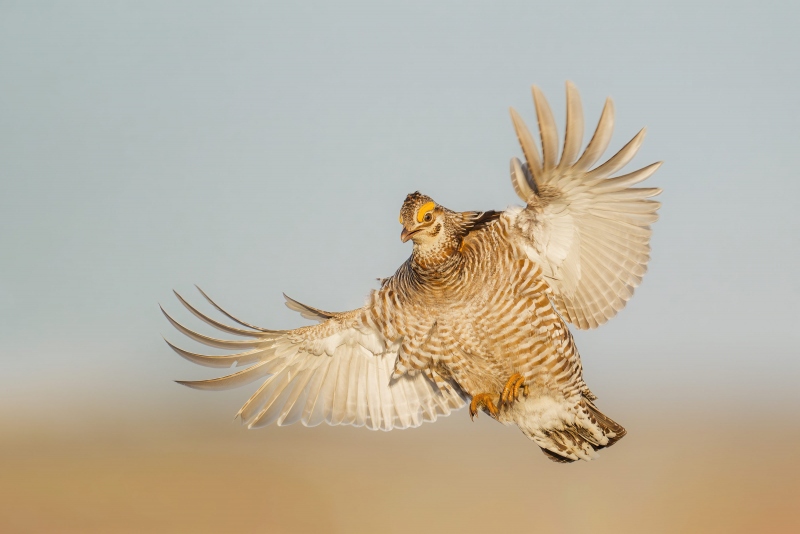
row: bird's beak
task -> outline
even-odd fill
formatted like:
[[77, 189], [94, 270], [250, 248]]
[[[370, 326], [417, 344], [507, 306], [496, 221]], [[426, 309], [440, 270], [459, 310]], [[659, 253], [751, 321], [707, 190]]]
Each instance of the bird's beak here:
[[406, 228], [404, 227], [401, 233], [401, 240], [403, 243], [407, 242], [416, 231], [410, 231]]

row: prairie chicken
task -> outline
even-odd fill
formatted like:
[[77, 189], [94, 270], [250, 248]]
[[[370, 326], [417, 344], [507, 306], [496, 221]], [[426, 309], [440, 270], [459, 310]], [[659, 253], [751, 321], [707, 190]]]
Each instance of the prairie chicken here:
[[589, 460], [624, 436], [627, 431], [596, 408], [595, 398], [583, 380], [580, 357], [566, 322], [584, 330], [602, 325], [623, 308], [644, 275], [649, 258], [650, 224], [656, 221], [659, 203], [648, 199], [660, 193], [660, 189], [630, 187], [653, 175], [660, 162], [619, 177], [609, 177], [630, 162], [643, 140], [644, 129], [608, 161], [592, 169], [609, 144], [613, 123], [613, 102], [607, 100], [592, 139], [581, 155], [584, 124], [578, 91], [567, 82], [566, 132], [560, 159], [556, 128], [550, 107], [538, 87], [532, 87], [541, 140], [541, 153], [520, 116], [512, 108], [511, 116], [526, 162], [511, 159], [511, 178], [515, 191], [527, 205], [502, 211], [453, 212], [418, 191], [407, 196], [400, 211], [401, 241], [413, 240], [412, 256], [370, 294], [364, 307], [346, 312], [326, 312], [285, 297], [287, 306], [319, 324], [288, 330], [267, 330], [235, 318], [203, 294], [216, 309], [241, 326], [234, 327], [205, 315], [176, 293], [181, 303], [199, 318], [219, 330], [246, 338], [232, 342], [196, 333], [164, 313], [177, 330], [202, 344], [240, 351], [223, 357], [198, 354], [168, 344], [181, 356], [200, 365], [224, 368], [247, 366], [243, 370], [215, 379], [180, 383], [196, 389], [226, 389], [261, 379], [261, 384], [237, 414], [250, 428], [301, 421], [304, 425], [343, 424], [386, 430], [414, 427], [469, 404], [470, 417], [482, 410], [504, 424], [515, 424], [554, 462]]

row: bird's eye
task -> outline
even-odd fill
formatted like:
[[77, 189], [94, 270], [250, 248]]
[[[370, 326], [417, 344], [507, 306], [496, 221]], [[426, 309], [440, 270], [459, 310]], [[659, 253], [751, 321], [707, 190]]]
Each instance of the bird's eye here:
[[432, 214], [429, 212], [425, 214], [423, 218], [425, 222], [430, 222], [432, 219]]

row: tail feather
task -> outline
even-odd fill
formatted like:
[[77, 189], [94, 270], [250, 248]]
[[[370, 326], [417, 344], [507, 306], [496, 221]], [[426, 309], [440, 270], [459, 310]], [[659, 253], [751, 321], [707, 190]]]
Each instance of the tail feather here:
[[541, 450], [545, 455], [549, 459], [554, 462], [559, 463], [571, 463], [576, 461], [576, 460], [562, 456], [542, 447]]
[[588, 461], [598, 457], [598, 450], [611, 446], [626, 434], [626, 430], [620, 425], [598, 410], [590, 400], [581, 397], [580, 402], [569, 411], [574, 414], [574, 418], [564, 418], [557, 422], [550, 418], [537, 417], [517, 422], [523, 432], [538, 445], [550, 460], [560, 463], [570, 463], [580, 459]]
[[602, 429], [609, 441], [602, 447], [609, 447], [625, 436], [627, 432], [625, 428], [604, 414], [589, 400], [584, 400], [583, 404], [588, 411]]

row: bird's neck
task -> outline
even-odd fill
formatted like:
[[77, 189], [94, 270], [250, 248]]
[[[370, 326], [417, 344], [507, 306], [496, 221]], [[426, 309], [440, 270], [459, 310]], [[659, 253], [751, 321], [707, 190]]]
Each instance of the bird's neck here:
[[458, 249], [461, 243], [461, 239], [453, 239], [434, 247], [422, 247], [415, 245], [411, 258], [411, 266], [413, 270], [418, 277], [432, 282], [437, 280], [448, 279], [461, 269], [463, 261], [463, 257]]

